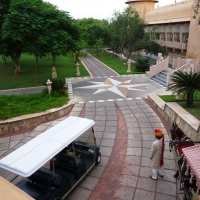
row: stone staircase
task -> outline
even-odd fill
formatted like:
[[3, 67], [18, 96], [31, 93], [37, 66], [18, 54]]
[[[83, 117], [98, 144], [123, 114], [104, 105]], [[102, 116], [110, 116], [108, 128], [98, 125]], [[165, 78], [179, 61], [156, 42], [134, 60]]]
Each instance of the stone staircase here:
[[151, 78], [151, 79], [160, 84], [166, 87], [167, 85], [167, 74], [168, 72], [169, 71], [165, 70], [161, 72]]

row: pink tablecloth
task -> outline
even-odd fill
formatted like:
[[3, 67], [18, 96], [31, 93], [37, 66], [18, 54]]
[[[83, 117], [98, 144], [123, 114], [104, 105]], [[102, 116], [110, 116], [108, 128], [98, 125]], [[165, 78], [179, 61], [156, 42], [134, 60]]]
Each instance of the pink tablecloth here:
[[197, 185], [197, 187], [200, 188], [200, 145], [196, 145], [191, 147], [185, 148], [184, 147], [183, 152], [185, 156], [185, 158], [187, 162], [187, 167], [190, 167], [191, 172], [191, 176], [194, 176], [195, 174]]

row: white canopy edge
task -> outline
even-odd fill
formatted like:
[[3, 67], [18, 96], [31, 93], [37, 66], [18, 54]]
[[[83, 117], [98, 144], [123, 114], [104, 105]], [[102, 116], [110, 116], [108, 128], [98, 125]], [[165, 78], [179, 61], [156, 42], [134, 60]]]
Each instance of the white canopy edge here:
[[28, 177], [36, 171], [52, 158], [63, 149], [95, 124], [93, 120], [71, 116], [69, 117], [53, 127], [47, 130], [16, 150], [0, 160], [0, 167], [14, 173], [24, 177]]

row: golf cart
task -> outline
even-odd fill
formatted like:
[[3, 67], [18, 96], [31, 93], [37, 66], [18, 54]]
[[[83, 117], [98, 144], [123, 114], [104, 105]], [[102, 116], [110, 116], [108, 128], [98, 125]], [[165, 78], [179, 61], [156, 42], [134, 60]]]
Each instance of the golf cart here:
[[0, 160], [0, 167], [23, 177], [25, 178], [15, 185], [36, 200], [55, 200], [64, 199], [92, 168], [100, 162], [101, 158], [100, 148], [96, 144], [96, 140], [94, 134], [93, 126], [96, 122], [88, 119], [70, 116], [69, 117], [53, 127], [47, 130], [13, 152]]

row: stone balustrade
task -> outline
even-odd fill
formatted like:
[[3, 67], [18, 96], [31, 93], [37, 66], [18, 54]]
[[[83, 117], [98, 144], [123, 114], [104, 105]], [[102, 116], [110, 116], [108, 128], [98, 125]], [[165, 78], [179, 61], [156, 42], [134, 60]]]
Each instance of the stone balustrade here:
[[174, 102], [167, 103], [162, 100], [157, 94], [150, 94], [149, 93], [148, 98], [162, 115], [165, 119], [167, 121], [171, 123], [171, 124], [174, 122], [181, 128], [184, 133], [194, 141], [200, 141], [200, 121], [176, 103]]
[[187, 49], [187, 43], [183, 43], [179, 42], [171, 41], [157, 40], [157, 41], [160, 45], [165, 46], [171, 48], [185, 50]]
[[1, 120], [0, 123], [0, 135], [2, 134], [15, 133], [13, 132], [23, 131], [36, 127], [41, 124], [51, 121], [66, 115], [66, 114], [70, 112], [74, 105], [70, 101], [69, 103], [62, 106], [63, 107], [55, 108], [39, 113], [25, 115], [13, 118], [6, 120]]

